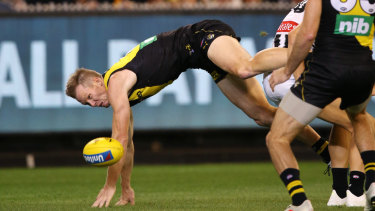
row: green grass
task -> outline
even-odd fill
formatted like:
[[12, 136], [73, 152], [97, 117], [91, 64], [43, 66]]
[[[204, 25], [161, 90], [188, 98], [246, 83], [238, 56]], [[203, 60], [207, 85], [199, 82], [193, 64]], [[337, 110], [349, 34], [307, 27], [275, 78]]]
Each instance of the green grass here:
[[[288, 194], [271, 163], [239, 163], [234, 164], [211, 164], [189, 165], [161, 165], [151, 166], [139, 165], [134, 168], [132, 179], [132, 184], [136, 194], [136, 206], [115, 207], [114, 203], [118, 200], [120, 187], [112, 200], [111, 206], [105, 210], [228, 210], [254, 210], [258, 211], [269, 210], [284, 210], [290, 201]], [[77, 167], [73, 168], [37, 168], [32, 170], [24, 169], [0, 169], [0, 210], [97, 210], [90, 207], [103, 184], [106, 174], [106, 168], [86, 167]], [[363, 208], [327, 207], [326, 203], [331, 192], [332, 178], [322, 174], [325, 167], [322, 163], [314, 162], [300, 162], [302, 180], [308, 197], [312, 200], [315, 210], [363, 210]]]

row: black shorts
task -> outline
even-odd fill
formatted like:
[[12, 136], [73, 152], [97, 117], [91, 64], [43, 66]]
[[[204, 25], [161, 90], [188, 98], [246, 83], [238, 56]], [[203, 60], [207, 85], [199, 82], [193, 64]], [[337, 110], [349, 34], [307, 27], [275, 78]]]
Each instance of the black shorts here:
[[363, 103], [370, 95], [374, 84], [375, 74], [375, 62], [369, 62], [366, 64], [356, 65], [352, 65], [323, 62], [316, 62], [312, 59], [311, 61], [305, 61], [305, 70], [292, 88], [291, 91], [298, 97], [304, 101], [317, 107], [322, 108], [329, 104], [337, 98], [341, 98], [342, 100], [340, 107], [341, 109], [345, 109], [349, 107]]
[[191, 31], [190, 44], [192, 48], [196, 53], [192, 55], [189, 61], [192, 67], [201, 68], [207, 71], [212, 77], [216, 83], [223, 79], [228, 73], [217, 66], [208, 58], [207, 53], [210, 46], [213, 41], [217, 38], [224, 35], [230, 36], [240, 41], [240, 37], [237, 37], [233, 29], [228, 25], [218, 20], [205, 20], [194, 24], [191, 27]]

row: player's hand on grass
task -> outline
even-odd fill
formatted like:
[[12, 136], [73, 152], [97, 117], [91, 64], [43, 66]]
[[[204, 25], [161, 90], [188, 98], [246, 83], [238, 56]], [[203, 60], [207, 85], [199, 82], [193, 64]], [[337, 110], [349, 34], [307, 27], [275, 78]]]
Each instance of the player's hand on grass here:
[[129, 203], [130, 205], [134, 205], [135, 203], [135, 195], [134, 190], [130, 187], [122, 190], [122, 194], [119, 200], [116, 204], [118, 206], [120, 206], [125, 205]]
[[272, 72], [272, 74], [269, 80], [270, 88], [271, 86], [272, 91], [274, 91], [275, 86], [282, 83], [286, 81], [290, 78], [291, 75], [287, 73], [286, 74], [285, 68], [280, 68]]
[[98, 195], [95, 202], [93, 203], [92, 207], [100, 207], [98, 208], [104, 207], [102, 206], [108, 207], [112, 198], [113, 197], [116, 190], [116, 186], [111, 186], [105, 185], [101, 190]]

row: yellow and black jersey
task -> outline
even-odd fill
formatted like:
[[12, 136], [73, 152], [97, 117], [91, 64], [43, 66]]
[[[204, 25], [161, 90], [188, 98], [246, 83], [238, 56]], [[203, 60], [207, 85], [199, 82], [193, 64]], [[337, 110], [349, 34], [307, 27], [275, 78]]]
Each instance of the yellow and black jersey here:
[[137, 77], [137, 82], [131, 90], [129, 96], [130, 105], [132, 106], [149, 97], [155, 94], [178, 78], [180, 74], [190, 68], [200, 68], [206, 70], [213, 78], [217, 82], [225, 77], [226, 73], [210, 61], [207, 56], [208, 49], [213, 40], [222, 35], [228, 35], [237, 38], [232, 28], [221, 21], [213, 20], [206, 20], [194, 24], [181, 27], [176, 30], [162, 33], [145, 40], [135, 47], [103, 74], [104, 82], [107, 89], [110, 82], [110, 76], [118, 71], [131, 71], [135, 73]]
[[[316, 38], [314, 54], [316, 60], [321, 60], [334, 62], [336, 61], [351, 64], [352, 61], [369, 62], [372, 58], [372, 47], [374, 31], [374, 25], [375, 3], [371, 0], [322, 0], [322, 12], [319, 30]], [[330, 53], [331, 50], [335, 50], [335, 54]]]
[[369, 0], [322, 0], [322, 9], [321, 20], [311, 60], [306, 63], [306, 69], [291, 90], [296, 96], [305, 101], [320, 108], [323, 108], [337, 98], [341, 98], [340, 108], [343, 109], [363, 103], [371, 94], [375, 78], [375, 63], [372, 59], [372, 44], [374, 32], [374, 21], [375, 5], [373, 1], [372, 5]]

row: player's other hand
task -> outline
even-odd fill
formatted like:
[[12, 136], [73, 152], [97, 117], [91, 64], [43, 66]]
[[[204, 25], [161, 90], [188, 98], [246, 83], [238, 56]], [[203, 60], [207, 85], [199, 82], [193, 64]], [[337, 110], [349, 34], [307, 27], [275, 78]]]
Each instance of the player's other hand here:
[[134, 190], [130, 187], [128, 188], [122, 189], [122, 193], [119, 200], [116, 204], [116, 206], [120, 206], [128, 204], [133, 205], [135, 204], [135, 195]]
[[113, 197], [116, 190], [116, 186], [110, 186], [106, 184], [100, 191], [97, 197], [95, 202], [93, 203], [92, 207], [100, 207], [98, 208], [104, 207], [102, 206], [108, 207], [112, 198]]
[[272, 74], [269, 80], [270, 88], [271, 86], [272, 91], [274, 91], [275, 86], [286, 81], [290, 78], [290, 74], [287, 74], [285, 70], [285, 68], [280, 68], [272, 72]]

